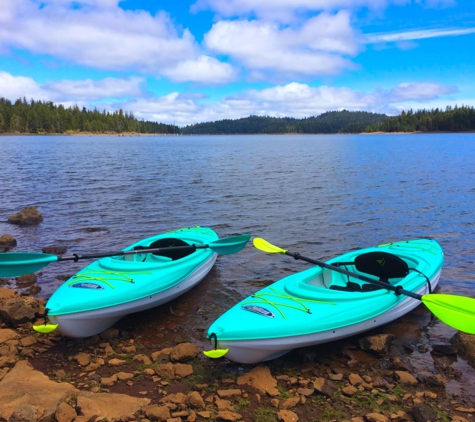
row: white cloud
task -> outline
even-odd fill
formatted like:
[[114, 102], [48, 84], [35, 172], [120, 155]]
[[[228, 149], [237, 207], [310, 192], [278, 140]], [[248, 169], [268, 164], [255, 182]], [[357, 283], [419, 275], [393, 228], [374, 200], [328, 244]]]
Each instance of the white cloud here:
[[378, 10], [385, 8], [389, 3], [402, 4], [406, 3], [411, 0], [261, 0], [257, 1], [253, 0], [198, 0], [191, 8], [191, 12], [196, 12], [210, 9], [222, 16], [226, 17], [245, 16], [256, 16], [260, 18], [282, 22], [293, 22], [299, 13], [325, 11], [333, 11], [341, 9], [355, 9], [365, 7]]
[[439, 29], [434, 29], [418, 30], [398, 32], [366, 34], [365, 37], [365, 42], [370, 43], [393, 42], [408, 41], [431, 38], [453, 36], [460, 36], [475, 33], [475, 28], [446, 29], [441, 28]]
[[141, 87], [144, 79], [140, 77], [130, 77], [126, 79], [120, 79], [109, 77], [98, 81], [94, 81], [90, 79], [76, 81], [68, 80], [62, 80], [46, 85], [45, 88], [53, 92], [62, 98], [74, 98], [80, 100], [97, 100], [107, 98], [120, 98], [130, 96], [137, 96], [142, 94]]
[[204, 37], [204, 43], [208, 49], [218, 54], [227, 55], [253, 70], [271, 70], [277, 74], [317, 76], [322, 75], [336, 74], [347, 68], [352, 68], [353, 64], [342, 55], [354, 55], [358, 50], [357, 35], [351, 27], [349, 13], [342, 11], [333, 15], [324, 13], [307, 21], [298, 29], [288, 26], [282, 27], [275, 23], [254, 20], [222, 21], [216, 23]]
[[54, 99], [54, 95], [50, 92], [42, 87], [32, 78], [21, 76], [14, 76], [6, 72], [0, 71], [0, 96], [13, 102], [19, 98], [26, 97], [28, 101], [32, 98], [36, 100], [49, 101]]
[[[47, 55], [57, 59], [100, 69], [113, 70], [136, 70], [142, 73], [146, 72], [159, 77], [173, 67], [186, 67], [188, 63], [195, 61], [200, 62], [200, 50], [194, 38], [187, 29], [179, 35], [166, 12], [153, 15], [145, 11], [133, 11], [120, 9], [115, 0], [87, 0], [77, 1], [45, 0], [40, 2], [33, 0], [2, 0], [2, 12], [0, 12], [0, 50], [13, 49], [23, 49], [37, 55]], [[207, 69], [218, 72], [216, 79], [222, 82], [229, 82], [223, 76], [223, 70], [229, 66], [215, 64]], [[182, 72], [181, 78], [193, 81], [203, 79], [202, 74], [195, 78], [193, 72]]]
[[166, 68], [162, 71], [163, 75], [176, 82], [193, 81], [210, 84], [218, 84], [230, 82], [236, 78], [237, 74], [235, 70], [230, 64], [221, 62], [214, 58], [209, 56], [202, 55], [197, 58], [183, 61], [178, 63], [174, 66]]
[[458, 91], [457, 87], [453, 86], [448, 86], [430, 82], [414, 82], [412, 83], [402, 83], [393, 89], [390, 90], [387, 94], [386, 100], [389, 102], [416, 101], [426, 101], [435, 99], [442, 95], [451, 94]]
[[123, 79], [113, 78], [107, 78], [96, 81], [90, 79], [82, 80], [63, 80], [42, 85], [37, 83], [34, 79], [22, 76], [14, 76], [6, 72], [0, 72], [0, 96], [8, 99], [14, 101], [19, 98], [26, 97], [27, 100], [33, 99], [37, 101], [52, 101], [64, 104], [83, 104], [87, 107], [90, 107], [90, 102], [107, 99], [108, 101], [115, 100], [115, 101], [132, 96], [138, 96], [142, 95], [142, 91], [141, 86], [144, 82], [143, 78], [135, 77], [131, 77]]
[[396, 114], [402, 109], [401, 104], [405, 105], [404, 109], [413, 108], [428, 108], [427, 104], [432, 104], [443, 96], [454, 92], [454, 88], [434, 83], [403, 83], [390, 90], [379, 90], [368, 93], [356, 91], [348, 88], [336, 88], [327, 86], [313, 87], [306, 84], [294, 82], [261, 90], [252, 90], [233, 97], [227, 97], [213, 103], [208, 102], [202, 103], [200, 98], [193, 98], [181, 95], [176, 92], [160, 98], [148, 99], [142, 99], [120, 105], [123, 109], [133, 111], [135, 117], [182, 126], [197, 123], [228, 119], [236, 119], [246, 117], [250, 115], [264, 115], [278, 117], [290, 117], [301, 118], [315, 116], [330, 110], [342, 110], [363, 111]]

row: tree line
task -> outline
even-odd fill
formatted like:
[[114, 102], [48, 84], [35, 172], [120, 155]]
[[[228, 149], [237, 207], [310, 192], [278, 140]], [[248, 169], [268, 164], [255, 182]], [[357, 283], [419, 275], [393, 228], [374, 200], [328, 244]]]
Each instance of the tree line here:
[[99, 133], [123, 133], [174, 134], [179, 132], [179, 128], [173, 125], [141, 120], [136, 119], [132, 113], [125, 112], [121, 109], [113, 112], [93, 110], [87, 110], [84, 106], [81, 110], [77, 105], [67, 108], [62, 105], [56, 105], [49, 101], [44, 102], [32, 100], [28, 102], [25, 98], [19, 99], [13, 103], [0, 96], [0, 132], [31, 134], [60, 134], [88, 132]]
[[44, 102], [32, 100], [28, 102], [25, 98], [17, 100], [13, 103], [0, 96], [0, 133], [47, 134], [92, 133], [127, 133], [201, 135], [236, 134], [278, 134], [291, 133], [302, 134], [325, 133], [402, 132], [424, 132], [445, 131], [450, 132], [475, 131], [475, 108], [468, 106], [448, 106], [443, 110], [438, 108], [430, 110], [403, 111], [397, 116], [359, 111], [330, 111], [317, 116], [300, 119], [286, 117], [282, 118], [252, 115], [248, 117], [234, 120], [228, 119], [212, 122], [207, 122], [190, 125], [182, 128], [172, 125], [136, 119], [131, 112], [125, 112], [121, 109], [115, 112], [81, 109], [77, 105], [67, 108], [62, 105], [56, 105], [49, 101]]
[[468, 106], [463, 106], [459, 107], [456, 105], [453, 107], [447, 106], [445, 111], [438, 108], [430, 110], [423, 109], [414, 112], [414, 110], [402, 111], [400, 115], [392, 117], [372, 125], [366, 128], [364, 132], [434, 132], [438, 131], [447, 132], [454, 132], [475, 131], [475, 108]]
[[369, 126], [385, 121], [388, 117], [387, 115], [360, 111], [352, 112], [345, 110], [340, 111], [332, 111], [324, 113], [316, 117], [311, 117], [300, 119], [286, 117], [280, 118], [265, 116], [258, 116], [254, 115], [244, 118], [234, 120], [228, 119], [212, 122], [200, 123], [187, 126], [181, 129], [181, 134], [271, 134], [294, 133], [302, 134], [323, 133], [359, 133], [364, 131]]

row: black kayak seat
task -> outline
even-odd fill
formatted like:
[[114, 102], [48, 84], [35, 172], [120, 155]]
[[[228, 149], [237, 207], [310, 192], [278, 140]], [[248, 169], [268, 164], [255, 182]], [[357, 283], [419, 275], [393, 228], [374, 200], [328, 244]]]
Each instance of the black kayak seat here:
[[177, 260], [187, 256], [191, 254], [195, 251], [193, 248], [187, 249], [178, 249], [174, 250], [173, 248], [180, 246], [191, 246], [183, 240], [176, 238], [163, 238], [155, 241], [148, 246], [138, 246], [133, 249], [137, 250], [141, 249], [160, 248], [172, 248], [161, 251], [153, 252], [153, 255], [164, 256], [172, 259], [173, 260]]
[[[354, 265], [357, 271], [378, 277], [379, 280], [384, 282], [389, 283], [389, 279], [396, 278], [403, 278], [409, 274], [409, 268], [406, 262], [396, 255], [381, 251], [375, 251], [362, 254], [356, 257], [354, 262], [343, 262], [331, 263], [335, 266], [339, 266]], [[372, 291], [381, 289], [383, 288], [370, 283], [359, 284], [348, 280], [346, 286], [331, 285], [329, 289], [349, 291]]]

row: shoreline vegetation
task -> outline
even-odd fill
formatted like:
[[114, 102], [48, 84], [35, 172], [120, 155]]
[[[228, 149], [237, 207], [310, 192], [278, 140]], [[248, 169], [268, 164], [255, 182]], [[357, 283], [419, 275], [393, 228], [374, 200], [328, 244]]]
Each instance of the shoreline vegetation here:
[[229, 119], [194, 124], [183, 127], [167, 124], [136, 119], [132, 112], [97, 110], [80, 109], [77, 105], [68, 108], [49, 102], [21, 99], [13, 102], [0, 96], [0, 135], [42, 135], [99, 136], [150, 136], [173, 135], [245, 135], [266, 134], [270, 135], [287, 134], [401, 134], [471, 132], [475, 132], [475, 108], [468, 106], [447, 106], [445, 110], [437, 108], [431, 110], [403, 111], [397, 116], [359, 111], [329, 111], [318, 116], [299, 119], [287, 117], [252, 116], [233, 120]]

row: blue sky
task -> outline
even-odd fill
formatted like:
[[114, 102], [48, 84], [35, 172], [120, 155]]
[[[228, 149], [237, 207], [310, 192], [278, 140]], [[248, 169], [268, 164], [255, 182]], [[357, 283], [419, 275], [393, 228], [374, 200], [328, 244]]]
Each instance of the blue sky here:
[[88, 0], [0, 0], [0, 95], [13, 101], [21, 97], [89, 108], [131, 111], [137, 118], [183, 126], [199, 122], [246, 117], [250, 115], [287, 116], [300, 118], [318, 115], [326, 111], [343, 109], [398, 114], [401, 110], [442, 107], [454, 104], [475, 106], [475, 2], [471, 0]]

